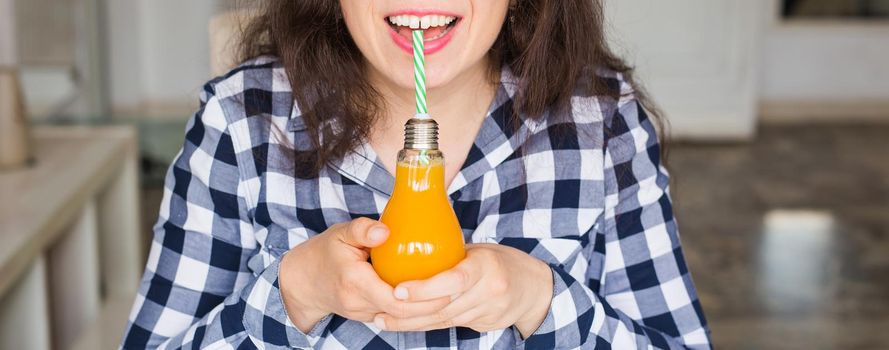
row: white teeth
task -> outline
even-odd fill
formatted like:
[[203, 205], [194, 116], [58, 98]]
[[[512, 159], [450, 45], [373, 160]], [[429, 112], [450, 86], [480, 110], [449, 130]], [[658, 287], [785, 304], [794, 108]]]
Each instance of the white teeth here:
[[422, 16], [422, 17], [410, 15], [399, 15], [397, 16], [392, 16], [388, 17], [388, 21], [392, 24], [399, 26], [405, 26], [414, 29], [427, 29], [431, 27], [439, 27], [448, 25], [457, 19], [453, 16], [431, 15]]

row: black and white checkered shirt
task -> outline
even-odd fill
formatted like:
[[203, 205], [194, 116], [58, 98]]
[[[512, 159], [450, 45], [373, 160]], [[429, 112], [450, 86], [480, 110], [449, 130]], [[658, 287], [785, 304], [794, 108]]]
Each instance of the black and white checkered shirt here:
[[280, 136], [297, 147], [308, 145], [308, 136], [282, 66], [274, 58], [264, 57], [249, 62], [204, 86], [200, 109], [188, 123], [185, 144], [170, 169], [144, 275], [121, 347], [129, 349], [154, 348], [267, 349], [302, 348], [341, 349], [437, 349], [710, 348], [709, 333], [682, 251], [668, 193], [668, 176], [661, 164], [655, 129], [619, 74], [598, 73], [625, 98], [574, 96], [564, 119], [551, 114], [539, 122], [526, 122], [517, 129], [509, 120], [515, 89], [514, 78], [507, 67], [502, 70], [501, 85], [463, 167], [447, 190], [467, 242], [497, 243], [514, 247], [550, 264], [555, 278], [551, 309], [539, 329], [524, 341], [514, 328], [481, 333], [462, 327], [425, 332], [386, 332], [368, 324], [329, 315], [305, 335], [287, 317], [278, 286], [279, 257], [291, 248], [336, 223], [360, 217], [378, 218], [390, 195], [394, 180], [367, 144], [323, 169], [316, 178], [296, 178]]

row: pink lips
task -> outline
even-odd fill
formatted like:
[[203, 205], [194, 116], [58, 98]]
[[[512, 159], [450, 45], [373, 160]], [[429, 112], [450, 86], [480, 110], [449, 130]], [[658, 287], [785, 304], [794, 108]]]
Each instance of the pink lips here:
[[[441, 37], [433, 40], [428, 40], [424, 41], [424, 55], [430, 55], [440, 51], [451, 41], [455, 32], [461, 21], [458, 19], [452, 28]], [[413, 54], [413, 49], [411, 40], [400, 35], [390, 26], [388, 26], [390, 36], [395, 44], [400, 48], [409, 54]], [[454, 14], [438, 11], [422, 10], [412, 10], [408, 11], [401, 11], [389, 14], [386, 17], [402, 15], [425, 16], [423, 15], [436, 15], [460, 17]]]

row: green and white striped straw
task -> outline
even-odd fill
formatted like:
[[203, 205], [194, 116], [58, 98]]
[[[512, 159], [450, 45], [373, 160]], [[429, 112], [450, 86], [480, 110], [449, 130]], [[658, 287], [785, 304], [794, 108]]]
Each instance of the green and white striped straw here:
[[428, 113], [426, 97], [426, 85], [425, 62], [423, 32], [421, 29], [412, 31], [414, 74], [415, 86], [416, 108], [417, 117], [428, 117]]
[[[415, 118], [426, 119], [430, 118], [428, 113], [427, 104], [425, 64], [425, 49], [423, 36], [424, 32], [421, 30], [414, 30], [412, 33], [413, 59], [415, 87], [416, 111]], [[425, 150], [421, 150], [419, 156], [420, 163], [424, 165], [429, 165], [429, 160]]]

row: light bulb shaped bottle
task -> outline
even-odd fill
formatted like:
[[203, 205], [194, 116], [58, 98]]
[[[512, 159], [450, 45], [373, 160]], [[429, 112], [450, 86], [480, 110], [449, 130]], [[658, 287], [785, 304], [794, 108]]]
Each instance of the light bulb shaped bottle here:
[[374, 268], [381, 279], [393, 286], [405, 281], [426, 279], [453, 267], [465, 257], [464, 241], [460, 225], [447, 197], [444, 181], [444, 158], [437, 146], [437, 125], [433, 120], [413, 118], [406, 124], [406, 137], [405, 148], [398, 153], [394, 190], [379, 220], [388, 226], [390, 233], [386, 243], [371, 249], [371, 260]]

